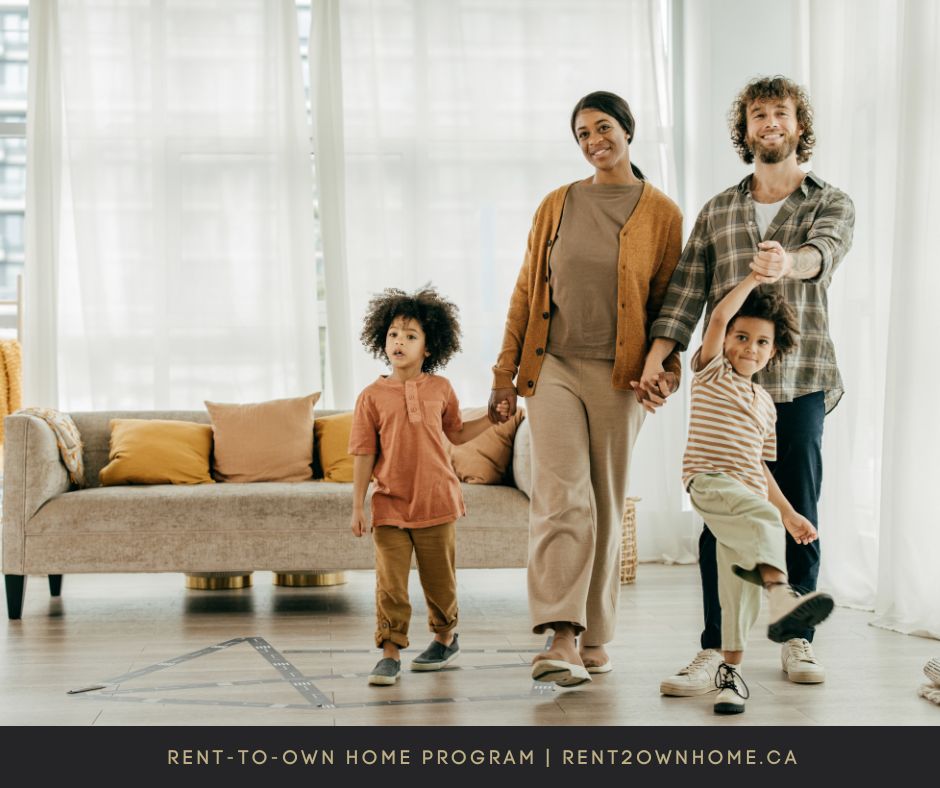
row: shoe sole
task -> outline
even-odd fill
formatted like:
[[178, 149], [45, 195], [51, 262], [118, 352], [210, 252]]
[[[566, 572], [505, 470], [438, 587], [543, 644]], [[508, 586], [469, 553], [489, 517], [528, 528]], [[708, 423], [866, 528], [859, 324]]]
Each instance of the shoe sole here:
[[577, 665], [560, 660], [540, 660], [532, 666], [532, 680], [540, 682], [551, 682], [563, 687], [574, 687], [592, 680], [588, 670], [582, 666]]
[[714, 707], [714, 713], [723, 715], [744, 713], [745, 709], [744, 704], [717, 703]]
[[824, 621], [830, 614], [834, 607], [834, 600], [828, 594], [820, 594], [803, 602], [781, 619], [771, 624], [768, 629], [768, 637], [772, 642], [783, 643], [793, 638], [802, 637], [801, 632]]
[[784, 672], [792, 683], [801, 684], [820, 684], [825, 682], [825, 674], [819, 674], [811, 672], [807, 673], [800, 673], [796, 671], [789, 671], [784, 668]]
[[923, 670], [925, 676], [940, 688], [940, 658], [935, 658], [928, 661]]
[[441, 670], [455, 660], [459, 655], [459, 650], [446, 659], [438, 662], [421, 663], [413, 660], [409, 668], [413, 671], [422, 672]]
[[613, 668], [611, 661], [609, 661], [601, 665], [597, 665], [585, 666], [588, 673], [593, 675], [600, 674], [605, 674], [611, 672]]
[[378, 686], [388, 686], [393, 685], [400, 679], [400, 674], [393, 677], [379, 676], [371, 676], [370, 674], [368, 681], [369, 685]]
[[710, 686], [690, 688], [686, 686], [674, 685], [662, 682], [660, 686], [660, 693], [665, 696], [670, 697], [695, 697], [719, 691], [713, 682]]

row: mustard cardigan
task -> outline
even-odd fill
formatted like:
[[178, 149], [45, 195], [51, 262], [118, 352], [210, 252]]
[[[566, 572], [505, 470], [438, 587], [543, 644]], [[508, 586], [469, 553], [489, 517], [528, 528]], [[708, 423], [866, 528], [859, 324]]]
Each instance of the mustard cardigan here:
[[[660, 311], [671, 276], [678, 262], [681, 249], [681, 212], [674, 202], [648, 182], [644, 182], [641, 196], [632, 214], [620, 232], [618, 267], [618, 301], [617, 340], [611, 386], [629, 391], [629, 380], [639, 380], [649, 345], [648, 330]], [[528, 238], [526, 254], [510, 302], [502, 346], [495, 366], [493, 388], [511, 388], [515, 377], [518, 395], [525, 397], [535, 393], [549, 332], [550, 312], [549, 263], [552, 243], [557, 236], [569, 183], [550, 193], [537, 209]], [[674, 351], [664, 362], [664, 369], [680, 374], [679, 352]]]

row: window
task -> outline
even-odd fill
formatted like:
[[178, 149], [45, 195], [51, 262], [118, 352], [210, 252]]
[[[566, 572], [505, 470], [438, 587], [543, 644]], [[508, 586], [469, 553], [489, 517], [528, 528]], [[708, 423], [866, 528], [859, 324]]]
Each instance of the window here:
[[[0, 2], [0, 302], [16, 301], [17, 295], [17, 279], [22, 272], [24, 259], [24, 226], [26, 179], [26, 121], [28, 42], [28, 1]], [[17, 317], [15, 303], [0, 303], [0, 335], [10, 336], [15, 332]]]

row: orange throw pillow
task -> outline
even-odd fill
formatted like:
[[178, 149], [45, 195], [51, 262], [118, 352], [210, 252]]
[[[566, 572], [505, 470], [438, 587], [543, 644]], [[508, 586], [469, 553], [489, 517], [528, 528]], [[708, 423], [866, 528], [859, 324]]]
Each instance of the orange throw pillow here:
[[[516, 414], [505, 423], [494, 425], [470, 442], [450, 447], [451, 460], [455, 473], [462, 482], [473, 484], [501, 484], [508, 480], [507, 472], [512, 461], [514, 436], [519, 425], [525, 417], [524, 409], [517, 409]], [[464, 420], [475, 418], [486, 414], [486, 408], [475, 408], [460, 411]]]
[[111, 419], [109, 462], [98, 474], [102, 486], [133, 484], [190, 484], [213, 483], [209, 470], [210, 455], [212, 450], [212, 431], [209, 425], [185, 421], [134, 419]]
[[225, 482], [253, 482], [270, 481], [293, 482], [312, 479], [314, 407], [320, 396], [318, 392], [304, 397], [246, 404], [233, 404], [205, 402], [212, 424], [214, 439], [213, 475], [217, 480]]
[[348, 448], [353, 416], [351, 411], [318, 418], [314, 426], [317, 454], [324, 481], [351, 483], [353, 479], [353, 456], [348, 453]]

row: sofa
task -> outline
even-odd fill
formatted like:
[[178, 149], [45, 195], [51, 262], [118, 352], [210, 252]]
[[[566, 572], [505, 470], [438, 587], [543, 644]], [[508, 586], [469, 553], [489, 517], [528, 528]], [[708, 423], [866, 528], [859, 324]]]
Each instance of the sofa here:
[[[259, 569], [289, 574], [374, 568], [372, 539], [352, 537], [349, 527], [352, 485], [324, 481], [100, 486], [99, 473], [109, 460], [110, 419], [165, 419], [210, 423], [205, 411], [115, 411], [70, 413], [82, 437], [86, 487], [74, 490], [61, 460], [54, 433], [42, 418], [18, 413], [5, 418], [2, 536], [2, 561], [9, 619], [21, 618], [27, 576], [48, 575], [51, 595], [61, 594], [63, 575], [74, 573], [176, 572], [181, 573], [248, 573]], [[462, 484], [468, 516], [458, 522], [457, 559], [459, 568], [524, 567], [527, 559], [528, 497], [515, 484]], [[513, 468], [517, 477], [523, 464], [528, 469], [528, 442], [519, 439], [527, 430], [520, 427], [514, 443]], [[338, 411], [317, 411], [318, 418]]]

